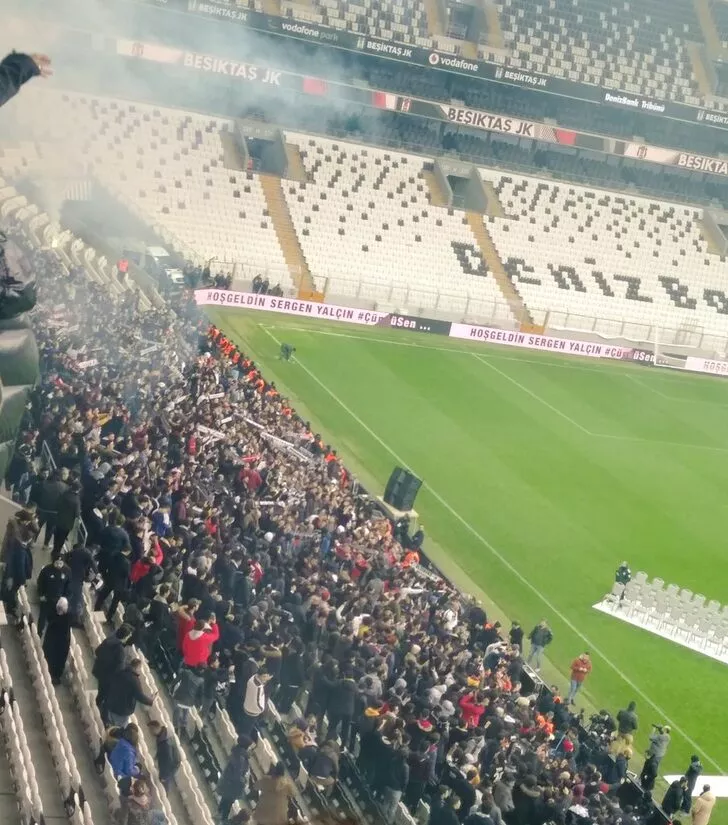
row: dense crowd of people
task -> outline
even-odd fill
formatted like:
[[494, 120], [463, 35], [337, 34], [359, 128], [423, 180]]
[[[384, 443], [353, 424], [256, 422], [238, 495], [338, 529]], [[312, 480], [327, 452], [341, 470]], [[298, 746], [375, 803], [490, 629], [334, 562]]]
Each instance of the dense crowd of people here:
[[[19, 236], [38, 278], [40, 298], [33, 320], [42, 358], [42, 382], [34, 392], [8, 481], [22, 508], [9, 527], [4, 546], [3, 599], [12, 613], [18, 588], [33, 576], [30, 549], [42, 525], [48, 562], [40, 575], [41, 621], [51, 633], [65, 632], [80, 617], [84, 581], [96, 585], [96, 607], [111, 617], [121, 605], [124, 622], [96, 653], [99, 710], [110, 729], [109, 754], [114, 773], [131, 784], [127, 806], [155, 821], [136, 755], [137, 729], [128, 723], [137, 703], [152, 704], [139, 679], [139, 663], [123, 653], [132, 642], [153, 661], [159, 645], [169, 645], [180, 664], [173, 721], [183, 740], [191, 707], [207, 719], [225, 707], [240, 737], [219, 784], [221, 818], [226, 822], [235, 800], [256, 796], [248, 783], [248, 753], [272, 700], [283, 715], [301, 709], [289, 727], [289, 743], [315, 783], [325, 789], [336, 783], [343, 751], [353, 753], [391, 823], [400, 800], [414, 812], [422, 799], [430, 803], [432, 825], [531, 825], [574, 822], [635, 825], [650, 814], [649, 794], [638, 805], [621, 807], [616, 796], [625, 775], [637, 721], [634, 704], [621, 715], [611, 754], [578, 735], [579, 719], [556, 689], [525, 690], [524, 630], [515, 621], [505, 638], [480, 604], [466, 598], [435, 573], [418, 564], [420, 539], [393, 525], [358, 487], [337, 456], [239, 346], [202, 318], [189, 295], [179, 295], [168, 308], [144, 310], [131, 290], [118, 300], [79, 270], [66, 271], [50, 253], [31, 250]], [[261, 825], [284, 825], [291, 782], [277, 770], [260, 787], [255, 819]], [[171, 782], [179, 762], [164, 728], [154, 728], [161, 781]], [[531, 630], [529, 661], [537, 668], [553, 635], [545, 620]], [[592, 666], [586, 652], [572, 663], [572, 701]], [[44, 441], [58, 466], [50, 473], [36, 470]], [[59, 680], [65, 663], [62, 648], [47, 651]], [[88, 532], [87, 547], [71, 541], [80, 516]]]

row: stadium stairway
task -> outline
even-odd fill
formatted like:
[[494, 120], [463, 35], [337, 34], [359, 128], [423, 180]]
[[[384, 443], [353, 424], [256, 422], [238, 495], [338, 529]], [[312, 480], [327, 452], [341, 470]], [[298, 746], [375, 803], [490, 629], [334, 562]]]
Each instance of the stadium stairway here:
[[510, 307], [511, 311], [522, 327], [534, 327], [534, 321], [528, 309], [515, 288], [505, 269], [481, 214], [470, 211], [466, 213], [469, 225], [475, 238], [488, 271], [492, 273], [504, 298]]
[[691, 63], [693, 75], [700, 91], [701, 96], [705, 98], [710, 98], [714, 92], [709, 79], [707, 68], [704, 61], [707, 57], [707, 51], [701, 44], [695, 43], [688, 43], [687, 50]]
[[487, 27], [486, 42], [488, 46], [494, 49], [503, 49], [505, 45], [501, 24], [495, 0], [486, 0], [484, 5]]
[[223, 151], [223, 166], [227, 169], [237, 171], [246, 171], [244, 159], [238, 147], [234, 136], [232, 132], [222, 129], [219, 133]]
[[447, 196], [439, 184], [433, 172], [428, 169], [423, 169], [423, 178], [430, 194], [430, 202], [432, 206], [447, 208], [450, 204]]
[[[317, 290], [294, 227], [289, 209], [285, 199], [282, 187], [285, 183], [278, 177], [267, 174], [260, 174], [259, 178], [265, 197], [269, 215], [273, 223], [278, 240], [292, 279], [297, 287], [299, 296], [313, 296], [308, 299], [316, 300]], [[319, 300], [324, 296], [318, 296]]]
[[7, 754], [4, 747], [0, 747], [0, 822], [7, 823], [7, 825], [21, 825], [21, 818], [14, 786], [14, 780]]
[[[25, 657], [20, 634], [14, 626], [7, 625], [0, 627], [0, 644], [4, 653], [8, 673], [2, 676], [4, 690], [10, 678], [9, 691], [17, 728], [23, 732], [17, 735], [28, 745], [21, 745], [25, 757], [24, 768], [29, 784], [37, 789], [38, 808], [46, 822], [65, 822], [67, 818], [64, 802], [64, 796], [58, 782], [49, 740], [47, 735], [39, 701]], [[22, 785], [24, 779], [16, 775], [16, 786]], [[9, 729], [5, 728], [5, 736], [10, 737]]]
[[723, 52], [723, 48], [720, 37], [711, 8], [710, 0], [693, 0], [696, 13], [706, 45], [708, 55], [713, 59], [717, 58]]
[[287, 170], [286, 175], [287, 179], [293, 180], [299, 182], [304, 182], [310, 179], [306, 171], [304, 166], [299, 147], [291, 143], [285, 143], [285, 147], [287, 162], [286, 168]]
[[438, 0], [424, 0], [424, 4], [428, 25], [428, 33], [430, 37], [437, 37], [445, 34], [445, 22], [443, 18], [443, 4]]

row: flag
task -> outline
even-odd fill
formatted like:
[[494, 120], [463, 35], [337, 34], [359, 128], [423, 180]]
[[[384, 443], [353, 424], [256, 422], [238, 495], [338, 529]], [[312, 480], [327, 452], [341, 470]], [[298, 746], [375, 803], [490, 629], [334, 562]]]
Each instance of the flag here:
[[328, 82], [322, 79], [310, 77], [303, 77], [303, 92], [307, 94], [322, 96], [328, 96]]
[[383, 109], [396, 110], [397, 106], [397, 95], [395, 94], [378, 91], [374, 91], [372, 94], [372, 102], [375, 107]]

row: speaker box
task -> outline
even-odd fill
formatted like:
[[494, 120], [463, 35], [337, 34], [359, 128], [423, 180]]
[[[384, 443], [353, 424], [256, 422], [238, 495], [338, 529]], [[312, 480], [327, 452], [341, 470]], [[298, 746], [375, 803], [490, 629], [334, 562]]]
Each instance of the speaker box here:
[[396, 509], [402, 511], [412, 510], [417, 493], [421, 487], [422, 481], [407, 470], [398, 466], [393, 471], [386, 486], [384, 496], [384, 502]]

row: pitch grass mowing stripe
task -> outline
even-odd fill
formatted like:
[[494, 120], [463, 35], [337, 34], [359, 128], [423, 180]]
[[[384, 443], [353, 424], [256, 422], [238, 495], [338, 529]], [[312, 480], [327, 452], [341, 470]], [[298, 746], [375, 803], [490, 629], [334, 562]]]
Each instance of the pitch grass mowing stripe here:
[[[683, 730], [613, 662], [606, 656], [594, 642], [587, 637], [529, 580], [492, 544], [456, 511], [428, 482], [422, 483], [434, 498], [478, 541], [532, 593], [555, 616], [578, 637], [584, 642], [589, 650], [596, 655], [615, 672], [624, 683], [649, 706], [656, 711], [659, 716], [697, 752], [723, 775], [726, 771]], [[399, 465], [409, 469], [407, 462], [401, 457], [387, 444], [335, 393], [312, 371], [297, 357], [296, 362], [311, 379], [387, 452], [392, 456]], [[543, 401], [539, 397], [495, 367], [497, 372], [537, 399]], [[280, 347], [281, 342], [269, 329], [264, 328], [265, 333]], [[559, 415], [574, 423], [555, 408], [546, 404]], [[486, 363], [482, 358], [476, 355], [478, 359]]]

